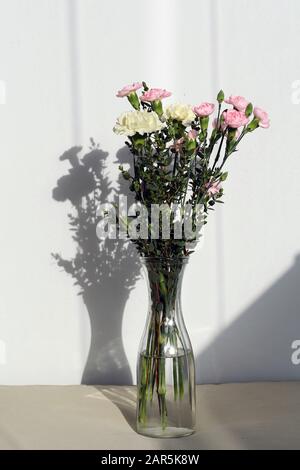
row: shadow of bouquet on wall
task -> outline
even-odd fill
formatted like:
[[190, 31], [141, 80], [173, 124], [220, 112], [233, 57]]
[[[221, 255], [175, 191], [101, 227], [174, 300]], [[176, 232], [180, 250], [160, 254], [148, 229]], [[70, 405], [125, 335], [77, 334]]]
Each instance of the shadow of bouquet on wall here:
[[[96, 234], [96, 227], [98, 220], [96, 213], [98, 205], [109, 201], [114, 201], [118, 195], [123, 194], [126, 187], [121, 176], [115, 190], [106, 172], [106, 162], [108, 155], [91, 139], [90, 151], [82, 157], [78, 156], [83, 147], [72, 147], [61, 155], [60, 160], [69, 162], [71, 166], [67, 173], [57, 181], [57, 185], [53, 190], [53, 198], [58, 202], [70, 201], [72, 209], [68, 215], [70, 228], [73, 234], [72, 238], [76, 248], [75, 254], [71, 259], [67, 259], [57, 253], [52, 254], [59, 266], [74, 279], [77, 288], [82, 296], [90, 317], [91, 331], [91, 344], [81, 383], [88, 384], [132, 384], [132, 377], [122, 341], [122, 319], [125, 306], [130, 292], [139, 276], [140, 270], [139, 260], [133, 245], [126, 240], [104, 238], [100, 242]], [[127, 148], [123, 148], [117, 152], [117, 159], [120, 163], [129, 162]]]

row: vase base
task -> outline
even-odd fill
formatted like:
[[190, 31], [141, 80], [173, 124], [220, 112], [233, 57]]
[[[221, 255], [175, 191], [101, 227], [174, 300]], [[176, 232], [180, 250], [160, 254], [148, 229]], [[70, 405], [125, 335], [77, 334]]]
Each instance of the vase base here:
[[164, 429], [163, 429], [159, 427], [155, 427], [151, 428], [137, 428], [137, 433], [147, 437], [158, 438], [177, 438], [189, 436], [195, 432], [195, 430], [190, 428], [168, 427]]

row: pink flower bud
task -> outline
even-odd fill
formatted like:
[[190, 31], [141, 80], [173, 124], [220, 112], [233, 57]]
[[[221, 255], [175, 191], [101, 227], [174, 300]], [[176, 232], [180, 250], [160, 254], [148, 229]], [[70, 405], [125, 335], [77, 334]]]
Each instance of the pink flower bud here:
[[221, 185], [220, 182], [214, 181], [216, 182], [209, 182], [205, 184], [205, 188], [207, 189], [207, 193], [211, 196], [213, 196], [219, 193], [221, 189]]
[[269, 117], [267, 112], [258, 107], [255, 107], [253, 111], [254, 116], [258, 119], [259, 119], [259, 126], [263, 128], [267, 128], [270, 126], [270, 122]]

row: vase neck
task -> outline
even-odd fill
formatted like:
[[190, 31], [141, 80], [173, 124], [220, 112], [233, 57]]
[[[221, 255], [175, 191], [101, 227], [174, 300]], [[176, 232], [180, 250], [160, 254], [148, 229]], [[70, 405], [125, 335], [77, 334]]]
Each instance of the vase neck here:
[[181, 296], [181, 287], [184, 268], [187, 262], [187, 258], [178, 258], [174, 259], [164, 258], [143, 258], [143, 264], [148, 286], [149, 298], [149, 311], [151, 315], [159, 315], [166, 319], [171, 319], [180, 314], [181, 309], [176, 306], [180, 306]]

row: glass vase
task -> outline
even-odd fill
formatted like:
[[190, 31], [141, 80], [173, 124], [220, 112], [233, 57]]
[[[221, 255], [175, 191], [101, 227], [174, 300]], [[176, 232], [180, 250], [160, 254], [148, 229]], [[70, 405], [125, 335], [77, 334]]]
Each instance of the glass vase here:
[[184, 268], [189, 258], [141, 258], [147, 282], [149, 295], [149, 307], [147, 319], [139, 350], [137, 369], [137, 432], [144, 435], [154, 437], [177, 437], [189, 435], [194, 432], [195, 420], [195, 371], [194, 360], [191, 343], [183, 319], [181, 305], [181, 287]]

